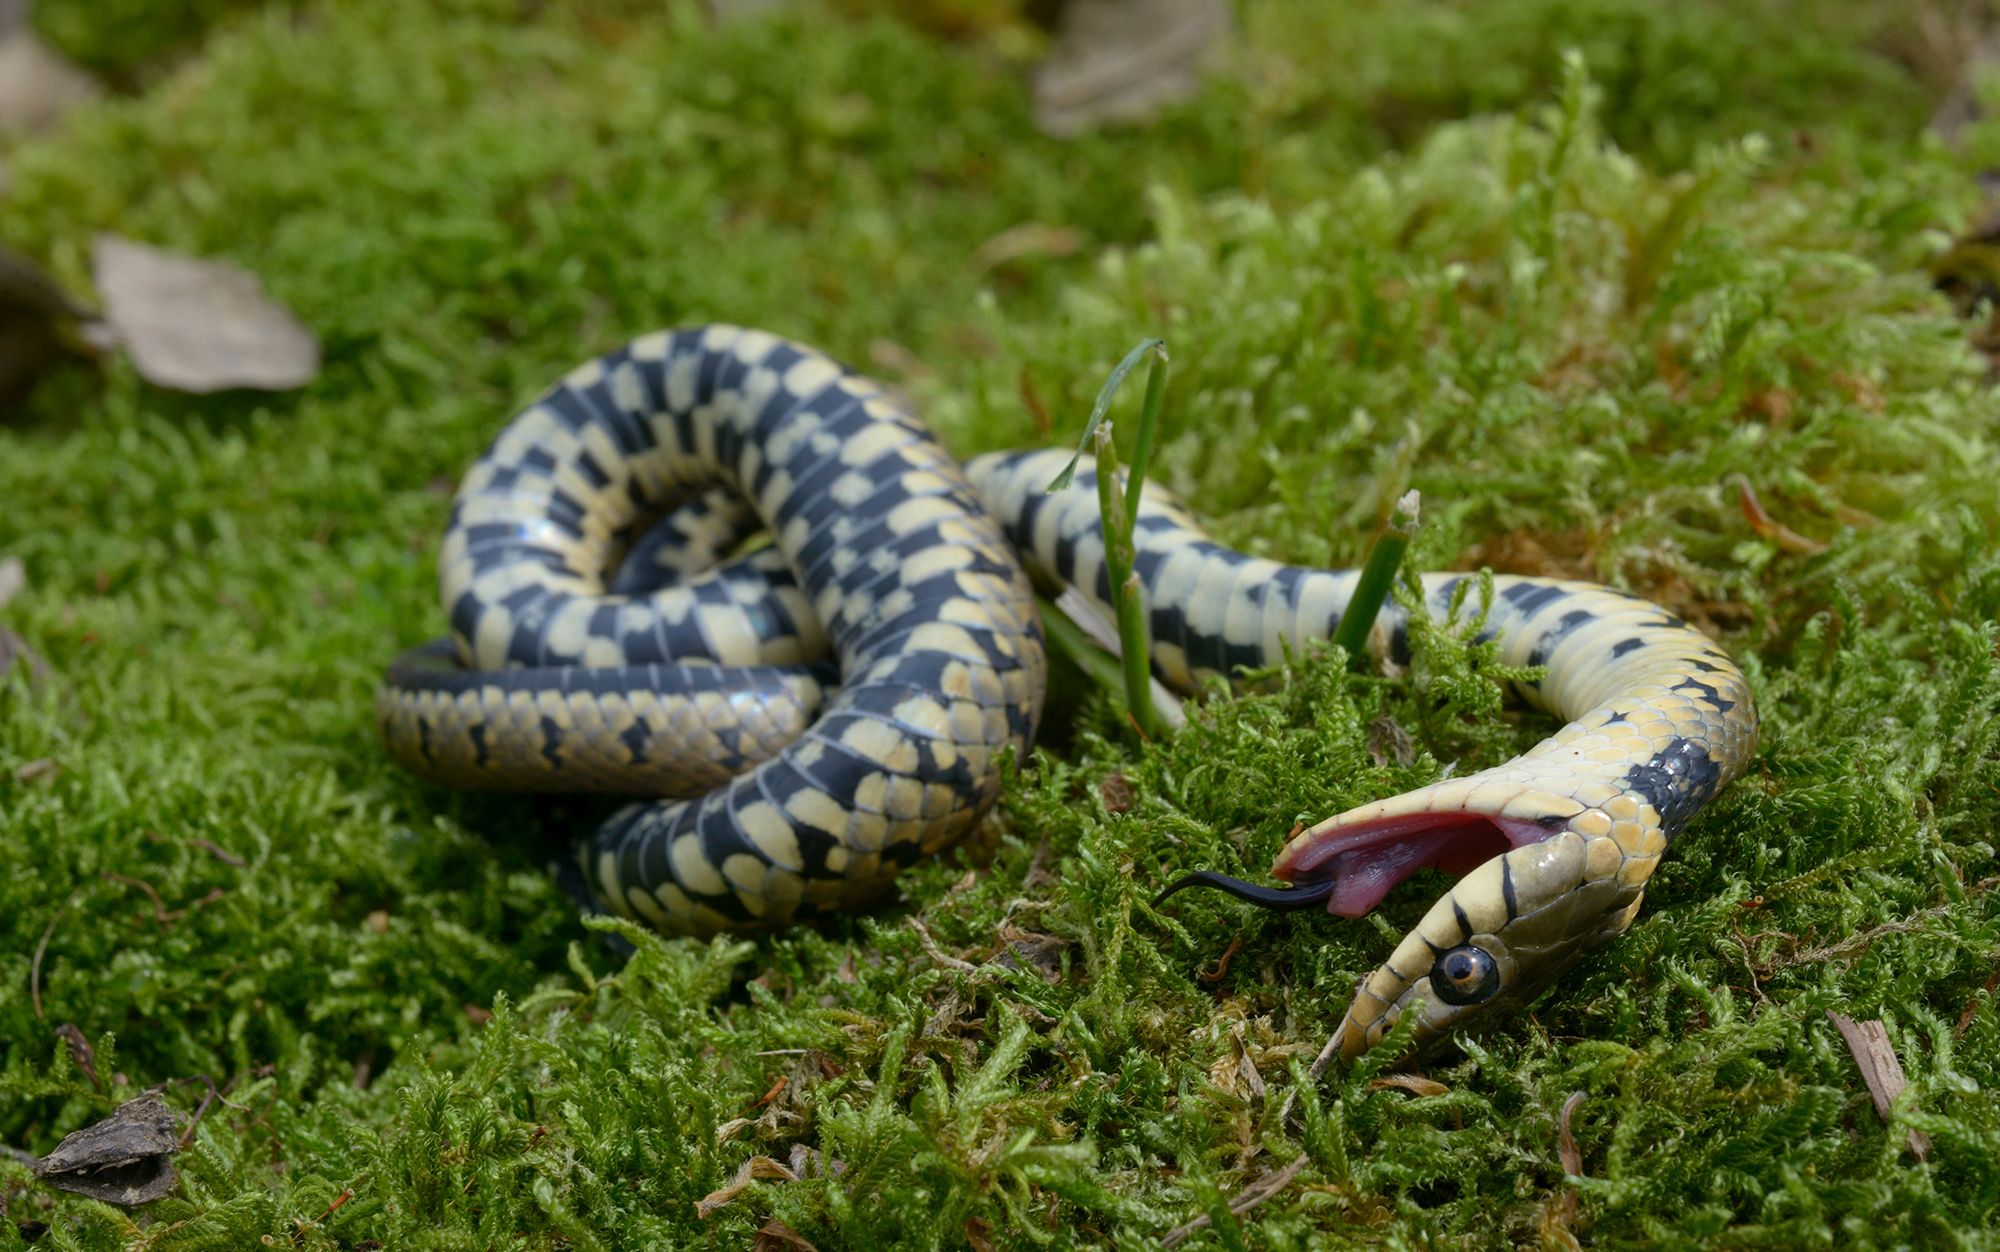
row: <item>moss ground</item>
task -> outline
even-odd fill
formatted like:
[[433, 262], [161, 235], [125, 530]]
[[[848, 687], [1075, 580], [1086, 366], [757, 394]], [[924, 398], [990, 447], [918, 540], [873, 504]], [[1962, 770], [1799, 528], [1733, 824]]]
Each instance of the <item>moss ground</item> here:
[[[364, 0], [311, 6], [180, 5], [133, 50], [53, 2], [43, 27], [109, 67], [200, 38], [147, 92], [93, 108], [56, 139], [11, 153], [0, 231], [82, 287], [94, 230], [243, 262], [324, 336], [326, 374], [296, 396], [180, 398], [120, 368], [56, 378], [0, 444], [0, 552], [24, 559], [30, 582], [8, 613], [56, 677], [0, 690], [0, 1140], [37, 1152], [152, 1084], [199, 1118], [178, 1192], [140, 1217], [45, 1191], [0, 1161], [0, 1248], [742, 1248], [773, 1219], [820, 1247], [1143, 1246], [1202, 1215], [1189, 1246], [1988, 1246], [2000, 1200], [2000, 924], [1995, 395], [1926, 267], [1977, 206], [1973, 164], [1923, 133], [1936, 92], [1866, 5], [1828, 26], [1798, 5], [1569, 0], [1249, 7], [1245, 72], [1147, 129], [1058, 144], [1033, 132], [1012, 30], [953, 45], [899, 23], [806, 11], [713, 29], [691, 10]], [[1754, 769], [1679, 840], [1632, 932], [1534, 1006], [1409, 1082], [1372, 1064], [1302, 1079], [1353, 984], [1436, 893], [1427, 875], [1397, 890], [1374, 921], [1272, 917], [1226, 900], [1146, 901], [1187, 867], [1258, 873], [1293, 822], [1501, 758], [1548, 726], [1503, 707], [1476, 651], [1441, 631], [1395, 681], [1304, 659], [1153, 747], [1129, 742], [1100, 696], [1067, 690], [988, 831], [908, 878], [904, 905], [820, 931], [708, 944], [624, 932], [629, 960], [577, 916], [543, 871], [588, 807], [438, 793], [392, 770], [373, 741], [370, 686], [396, 649], [441, 631], [430, 566], [451, 483], [509, 410], [572, 362], [648, 328], [713, 319], [753, 323], [818, 344], [906, 388], [961, 454], [1070, 434], [1108, 368], [1141, 335], [1164, 334], [1176, 358], [1159, 473], [1244, 548], [1321, 564], [1353, 562], [1403, 489], [1425, 492], [1417, 561], [1595, 576], [1658, 597], [1720, 635], [1752, 673], [1767, 727]], [[1824, 1013], [1884, 1018], [1911, 1084], [1885, 1126]], [[1737, 482], [1823, 551], [1791, 552], [1747, 524]], [[1030, 223], [1066, 246], [997, 259], [987, 241]], [[1240, 1217], [1229, 1198], [1303, 1155], [1291, 1184]], [[723, 1205], [697, 1208], [756, 1156], [778, 1161]]]

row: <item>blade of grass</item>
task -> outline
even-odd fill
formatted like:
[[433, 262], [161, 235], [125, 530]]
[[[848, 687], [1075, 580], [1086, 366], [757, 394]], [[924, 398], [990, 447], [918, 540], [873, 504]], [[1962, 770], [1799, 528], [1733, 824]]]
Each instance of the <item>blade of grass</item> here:
[[1391, 587], [1409, 542], [1416, 532], [1420, 510], [1420, 494], [1412, 489], [1397, 501], [1388, 527], [1371, 548], [1352, 598], [1336, 630], [1333, 642], [1344, 650], [1351, 666], [1365, 655], [1367, 639]]
[[1126, 517], [1128, 528], [1135, 528], [1156, 431], [1169, 360], [1164, 341], [1152, 340], [1155, 347], [1147, 381], [1126, 491]]
[[1123, 381], [1147, 353], [1156, 353], [1162, 361], [1165, 356], [1165, 340], [1149, 337], [1133, 348], [1113, 370], [1100, 390], [1080, 439], [1077, 452], [1047, 489], [1052, 493], [1069, 487], [1082, 456], [1093, 447], [1093, 439]]
[[[1118, 633], [1127, 708], [1142, 738], [1159, 739], [1168, 727], [1153, 699], [1150, 666], [1150, 644], [1142, 584], [1136, 573], [1134, 533], [1163, 396], [1168, 356], [1164, 339], [1147, 338], [1134, 347], [1113, 370], [1099, 392], [1076, 453], [1047, 488], [1051, 493], [1069, 487], [1085, 450], [1094, 453], [1106, 568]], [[1121, 507], [1118, 492], [1118, 467], [1112, 425], [1105, 418], [1120, 386], [1141, 359], [1152, 358], [1135, 447], [1134, 462]]]
[[1150, 685], [1150, 648], [1142, 584], [1135, 569], [1134, 518], [1121, 507], [1118, 495], [1118, 470], [1112, 424], [1104, 421], [1095, 432], [1096, 477], [1105, 546], [1105, 559], [1119, 634], [1126, 703], [1138, 730], [1149, 741], [1163, 736], [1165, 729], [1152, 704]]

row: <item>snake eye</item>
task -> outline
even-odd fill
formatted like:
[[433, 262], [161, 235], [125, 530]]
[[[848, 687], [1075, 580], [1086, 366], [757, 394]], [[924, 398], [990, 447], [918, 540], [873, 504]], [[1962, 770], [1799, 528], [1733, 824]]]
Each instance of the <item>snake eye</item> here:
[[1450, 949], [1438, 956], [1431, 969], [1429, 979], [1432, 988], [1439, 998], [1448, 1004], [1460, 1006], [1480, 1003], [1492, 997], [1499, 988], [1499, 969], [1492, 956], [1476, 946], [1467, 945]]

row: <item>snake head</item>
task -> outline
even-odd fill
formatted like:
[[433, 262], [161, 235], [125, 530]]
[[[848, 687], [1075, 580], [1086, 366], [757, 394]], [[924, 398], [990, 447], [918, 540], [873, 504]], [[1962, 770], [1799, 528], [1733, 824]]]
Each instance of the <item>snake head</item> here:
[[1612, 840], [1566, 832], [1496, 855], [1460, 880], [1420, 919], [1383, 964], [1363, 979], [1335, 1035], [1338, 1050], [1350, 1059], [1382, 1042], [1406, 1012], [1419, 1014], [1412, 1049], [1420, 1052], [1452, 1034], [1526, 1004], [1585, 955], [1625, 931], [1640, 906], [1644, 882], [1625, 883], [1620, 872], [1627, 860]]
[[1355, 917], [1373, 907], [1395, 885], [1420, 868], [1434, 867], [1463, 875], [1361, 984], [1335, 1036], [1339, 1051], [1352, 1058], [1381, 1042], [1406, 1012], [1420, 1014], [1412, 1047], [1420, 1052], [1450, 1035], [1524, 1006], [1582, 957], [1628, 927], [1666, 841], [1655, 810], [1642, 796], [1618, 793], [1597, 805], [1488, 774], [1458, 779], [1342, 814], [1298, 835], [1281, 853], [1272, 872], [1298, 892], [1320, 896], [1332, 913]]

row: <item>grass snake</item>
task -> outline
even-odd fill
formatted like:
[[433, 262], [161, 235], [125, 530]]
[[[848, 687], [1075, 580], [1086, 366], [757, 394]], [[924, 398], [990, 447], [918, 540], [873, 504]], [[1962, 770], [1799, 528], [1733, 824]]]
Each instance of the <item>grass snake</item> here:
[[[460, 483], [440, 558], [439, 587], [453, 635], [398, 657], [377, 694], [379, 727], [392, 758], [424, 778], [455, 787], [637, 794], [580, 849], [580, 867], [601, 907], [674, 934], [774, 928], [880, 901], [898, 870], [959, 840], [996, 799], [1003, 757], [1031, 745], [1044, 699], [1046, 652], [1023, 560], [1110, 608], [1097, 501], [1089, 474], [1059, 494], [1044, 490], [1068, 455], [1053, 451], [981, 455], [962, 467], [880, 386], [810, 349], [761, 331], [717, 325], [648, 335], [574, 370], [508, 424]], [[1463, 875], [1359, 987], [1335, 1037], [1340, 1051], [1356, 1056], [1412, 1011], [1419, 1047], [1507, 1004], [1523, 1004], [1587, 952], [1625, 930], [1670, 839], [1747, 764], [1757, 727], [1745, 677], [1715, 642], [1666, 610], [1622, 591], [1582, 582], [1500, 574], [1486, 624], [1507, 663], [1547, 667], [1520, 695], [1566, 724], [1510, 762], [1337, 814], [1291, 838], [1271, 867], [1282, 891], [1201, 875], [1250, 899], [1359, 916], [1421, 867]], [[1357, 576], [1252, 558], [1212, 542], [1178, 503], [1149, 486], [1135, 535], [1157, 676], [1182, 692], [1333, 635]], [[1426, 576], [1427, 607], [1442, 613], [1466, 575]], [[773, 544], [731, 559], [739, 538], [762, 528]], [[1377, 627], [1401, 639], [1402, 611], [1388, 606]]]

